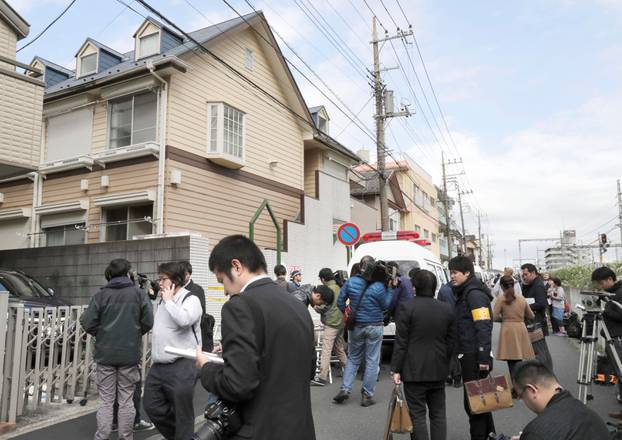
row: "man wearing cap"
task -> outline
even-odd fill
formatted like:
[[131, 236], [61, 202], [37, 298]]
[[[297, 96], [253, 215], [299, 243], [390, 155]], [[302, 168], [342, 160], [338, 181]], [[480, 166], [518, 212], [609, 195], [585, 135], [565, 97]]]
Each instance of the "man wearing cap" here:
[[290, 281], [287, 286], [287, 290], [290, 294], [300, 289], [301, 285], [302, 278], [302, 274], [300, 270], [295, 270], [291, 272]]

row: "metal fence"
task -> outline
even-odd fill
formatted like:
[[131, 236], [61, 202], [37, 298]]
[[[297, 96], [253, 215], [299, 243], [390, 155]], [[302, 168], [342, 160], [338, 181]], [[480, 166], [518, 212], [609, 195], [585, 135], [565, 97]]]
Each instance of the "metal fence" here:
[[[9, 304], [9, 296], [7, 292], [0, 292], [0, 422], [15, 423], [17, 418], [26, 412], [38, 410], [39, 406], [48, 403], [66, 401], [71, 404], [75, 399], [87, 399], [91, 395], [95, 395], [94, 373], [95, 365], [92, 358], [93, 338], [84, 332], [78, 321], [88, 306], [54, 307], [26, 307], [22, 304]], [[147, 334], [143, 339], [142, 361], [141, 365], [143, 379], [150, 354], [150, 338]]]

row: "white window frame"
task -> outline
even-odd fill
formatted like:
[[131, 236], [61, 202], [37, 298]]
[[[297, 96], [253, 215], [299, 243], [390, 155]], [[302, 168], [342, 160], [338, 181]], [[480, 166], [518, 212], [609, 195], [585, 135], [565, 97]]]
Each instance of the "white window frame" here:
[[[92, 74], [97, 73], [99, 62], [99, 50], [96, 51], [96, 52], [88, 54], [82, 55], [80, 55], [79, 60], [80, 60], [79, 77], [81, 77]], [[90, 56], [92, 56], [95, 55], [95, 69], [90, 71], [86, 72], [83, 71], [83, 59]]]
[[[134, 100], [137, 95], [141, 95], [147, 93], [156, 93], [156, 111], [155, 139], [152, 141], [145, 141], [140, 144], [154, 143], [158, 142], [159, 138], [160, 110], [159, 112], [160, 104], [160, 94], [154, 91], [140, 92], [133, 93], [123, 96], [117, 96], [110, 99], [107, 103], [107, 116], [106, 139], [106, 150], [115, 150], [135, 145], [134, 138], [134, 113], [135, 109]], [[110, 143], [111, 141], [111, 131], [112, 109], [114, 101], [118, 101], [131, 98], [132, 102], [130, 137], [130, 144], [118, 147], [111, 147]]]
[[[138, 37], [137, 47], [137, 51], [138, 55], [135, 59], [139, 59], [151, 56], [160, 53], [161, 45], [161, 36], [160, 31], [156, 31], [158, 32], [153, 32], [148, 34], [144, 34]], [[141, 43], [144, 38], [152, 37], [155, 36], [157, 40], [157, 44], [156, 49], [154, 52], [146, 54], [143, 53]]]
[[[217, 155], [230, 158], [234, 161], [244, 163], [246, 155], [246, 113], [224, 102], [207, 102], [207, 151], [208, 155]], [[241, 115], [242, 135], [241, 147], [242, 151], [242, 155], [235, 155], [224, 151], [224, 114], [225, 106], [237, 112]], [[216, 121], [217, 126], [216, 133], [216, 152], [211, 149], [213, 137], [212, 136], [212, 110], [213, 106], [217, 106], [218, 109]]]
[[145, 203], [130, 204], [116, 205], [108, 205], [102, 206], [101, 211], [101, 216], [103, 225], [100, 229], [100, 242], [109, 242], [108, 237], [108, 217], [107, 219], [108, 210], [119, 209], [126, 209], [127, 213], [125, 226], [126, 230], [126, 235], [125, 240], [131, 240], [132, 238], [129, 233], [129, 229], [132, 223], [130, 221], [130, 212], [132, 208], [151, 205], [152, 210], [152, 214], [151, 216], [152, 220], [151, 227], [153, 234], [154, 226], [153, 219], [153, 215], [155, 204], [154, 202], [149, 202]]
[[[81, 230], [83, 232], [82, 243], [79, 244], [85, 244], [87, 239], [87, 232], [85, 228], [86, 224], [84, 221], [80, 223], [74, 223], [63, 225], [59, 225], [42, 228], [42, 232], [45, 238], [45, 247], [51, 247], [48, 242], [48, 238], [47, 234], [50, 229], [54, 229], [63, 228], [63, 244], [54, 246], [67, 246], [67, 231], [77, 231]], [[82, 228], [75, 228], [76, 225], [80, 225]]]
[[245, 48], [244, 55], [244, 65], [246, 69], [247, 70], [252, 71], [254, 70], [255, 62], [255, 55], [254, 51], [250, 48]]

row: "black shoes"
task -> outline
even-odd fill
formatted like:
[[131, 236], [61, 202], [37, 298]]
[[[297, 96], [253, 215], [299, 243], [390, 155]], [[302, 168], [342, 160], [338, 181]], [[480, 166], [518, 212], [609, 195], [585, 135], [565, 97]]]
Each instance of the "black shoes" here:
[[375, 404], [376, 403], [374, 399], [366, 393], [364, 392], [362, 393], [361, 406], [366, 407], [368, 407]]
[[350, 393], [346, 391], [342, 390], [339, 391], [339, 392], [333, 399], [335, 403], [340, 404], [342, 403], [349, 398]]
[[316, 378], [311, 380], [311, 385], [314, 386], [323, 386], [327, 385], [328, 381], [320, 378]]

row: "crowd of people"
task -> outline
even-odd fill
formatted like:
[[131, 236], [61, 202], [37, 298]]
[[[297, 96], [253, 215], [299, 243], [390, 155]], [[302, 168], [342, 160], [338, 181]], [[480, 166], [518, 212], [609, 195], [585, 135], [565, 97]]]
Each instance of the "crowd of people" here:
[[[293, 270], [288, 280], [285, 266], [274, 267], [274, 281], [267, 273], [266, 258], [252, 241], [240, 235], [226, 237], [211, 250], [209, 266], [229, 298], [221, 310], [221, 344], [213, 345], [213, 318], [206, 311], [204, 290], [192, 281], [192, 266], [186, 261], [159, 264], [157, 282], [145, 289], [135, 286], [130, 262], [121, 258], [111, 261], [105, 272], [107, 284], [94, 295], [80, 322], [86, 331], [95, 337], [96, 379], [100, 401], [95, 439], [108, 439], [115, 428], [120, 439], [132, 439], [134, 430], [154, 428], [167, 440], [192, 439], [195, 427], [194, 390], [198, 380], [210, 394], [210, 403], [228, 409], [216, 415], [223, 438], [291, 439], [315, 440], [310, 385], [327, 386], [332, 363], [339, 363], [338, 374], [343, 377], [333, 403], [343, 405], [350, 399], [358, 372], [362, 374], [359, 405], [366, 407], [376, 404], [384, 328], [388, 321], [395, 320], [396, 334], [390, 367], [394, 384], [403, 388], [413, 423], [412, 439], [447, 439], [445, 383], [457, 386], [490, 376], [495, 360], [507, 362], [513, 385], [512, 394], [538, 415], [523, 429], [520, 439], [606, 439], [609, 433], [601, 418], [572, 396], [557, 382], [547, 341], [549, 317], [555, 334], [564, 336], [563, 320], [567, 302], [560, 279], [542, 277], [531, 263], [522, 265], [519, 283], [509, 268], [488, 286], [476, 277], [472, 261], [459, 255], [448, 262], [451, 282], [438, 287], [436, 274], [418, 267], [403, 275], [396, 263], [378, 262], [368, 255], [354, 265], [348, 279], [327, 267], [318, 272], [319, 284], [303, 284], [301, 270]], [[472, 413], [465, 387], [464, 400], [471, 440], [485, 440], [496, 431], [492, 413]], [[140, 419], [142, 336], [152, 330], [151, 360], [141, 404], [152, 423]], [[608, 302], [604, 314], [618, 352], [622, 355], [622, 311]], [[622, 303], [622, 284], [609, 268], [598, 268], [591, 277], [603, 289], [613, 293]], [[318, 313], [322, 326], [319, 358], [309, 306]], [[196, 350], [195, 360], [170, 352], [167, 347]], [[501, 323], [498, 345], [492, 348], [493, 320]], [[217, 362], [203, 352], [219, 352], [225, 362]]]

